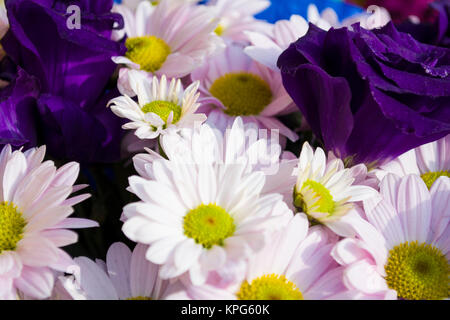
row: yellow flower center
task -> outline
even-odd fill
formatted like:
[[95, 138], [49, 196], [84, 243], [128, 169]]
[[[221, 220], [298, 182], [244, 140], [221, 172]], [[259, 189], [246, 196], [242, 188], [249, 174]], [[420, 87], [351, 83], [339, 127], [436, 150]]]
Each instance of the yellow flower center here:
[[2, 202], [0, 205], [0, 255], [4, 250], [9, 251], [15, 250], [18, 242], [23, 238], [24, 231], [26, 224], [26, 222], [22, 215], [12, 203], [6, 202]]
[[194, 239], [196, 243], [201, 244], [204, 248], [209, 249], [215, 245], [224, 246], [224, 240], [234, 234], [236, 227], [233, 218], [222, 208], [214, 204], [205, 205], [203, 204], [189, 211], [184, 218], [184, 234], [188, 237]]
[[308, 180], [303, 183], [302, 187], [299, 191], [294, 188], [294, 205], [298, 208], [303, 212], [307, 214], [311, 212], [320, 212], [332, 214], [335, 209], [335, 203], [331, 194], [329, 190], [320, 183], [312, 180]]
[[148, 297], [141, 296], [137, 296], [135, 297], [128, 298], [125, 300], [152, 300], [152, 298]]
[[272, 92], [270, 86], [260, 77], [250, 73], [243, 72], [239, 73], [228, 73], [214, 81], [210, 89], [210, 93], [224, 104], [226, 108], [224, 112], [231, 116], [247, 116], [260, 114], [266, 106], [270, 104], [272, 99]]
[[126, 53], [126, 57], [132, 61], [140, 65], [141, 69], [152, 73], [160, 69], [164, 63], [171, 52], [171, 50], [164, 40], [154, 36], [144, 36], [142, 37], [136, 37], [127, 39], [125, 44], [128, 50]]
[[432, 172], [425, 173], [421, 175], [422, 180], [424, 181], [428, 188], [429, 190], [433, 184], [439, 177], [444, 176], [449, 177], [450, 179], [450, 173], [447, 169], [446, 171]]
[[287, 279], [284, 275], [270, 274], [254, 279], [250, 284], [246, 281], [243, 282], [237, 295], [238, 300], [303, 300], [303, 296], [300, 290], [296, 286], [296, 285]]
[[430, 300], [443, 299], [448, 297], [449, 289], [449, 273], [450, 269], [448, 261], [441, 251], [432, 245], [424, 243], [420, 244], [417, 242], [407, 242], [396, 246], [390, 250], [387, 264], [385, 265], [386, 277], [386, 281], [389, 288], [397, 291], [398, 297], [411, 300]]
[[225, 30], [225, 27], [221, 24], [220, 23], [214, 31], [218, 36], [222, 36]]
[[166, 124], [171, 111], [173, 113], [173, 118], [172, 123], [178, 122], [181, 116], [182, 108], [178, 105], [174, 103], [167, 101], [158, 100], [149, 103], [142, 107], [142, 111], [145, 113], [149, 113], [149, 112], [157, 114]]

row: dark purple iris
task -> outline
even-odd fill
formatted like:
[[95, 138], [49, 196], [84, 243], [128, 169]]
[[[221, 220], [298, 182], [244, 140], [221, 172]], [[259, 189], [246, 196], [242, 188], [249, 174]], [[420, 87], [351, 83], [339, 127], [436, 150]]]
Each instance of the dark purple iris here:
[[[110, 12], [113, 4], [113, 0], [75, 0], [71, 1], [53, 0], [16, 0], [6, 2], [10, 29], [2, 41], [3, 48], [16, 64], [38, 79], [41, 88], [40, 95], [37, 101], [38, 119], [42, 144], [46, 144], [49, 152], [55, 157], [83, 162], [108, 162], [117, 160], [120, 155], [121, 121], [106, 108], [107, 101], [118, 93], [106, 90], [108, 83], [117, 66], [111, 61], [111, 57], [123, 55], [126, 49], [123, 44], [111, 40], [111, 33], [114, 26], [123, 27], [122, 16]], [[69, 5], [77, 5], [80, 9], [80, 28], [69, 28], [67, 21], [73, 13], [66, 10]]]
[[342, 158], [352, 159], [354, 163], [369, 163], [386, 161], [422, 144], [436, 140], [450, 133], [450, 49], [423, 44], [415, 40], [408, 34], [398, 32], [391, 22], [386, 27], [370, 31], [353, 24], [352, 28], [331, 29], [327, 32], [311, 24], [308, 33], [290, 46], [279, 58], [278, 63], [282, 73], [284, 86], [304, 115], [314, 132], [324, 143], [326, 149], [333, 151]]

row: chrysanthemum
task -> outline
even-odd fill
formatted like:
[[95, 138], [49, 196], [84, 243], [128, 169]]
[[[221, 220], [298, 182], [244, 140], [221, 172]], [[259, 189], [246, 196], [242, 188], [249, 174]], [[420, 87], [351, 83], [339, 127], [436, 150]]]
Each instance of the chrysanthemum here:
[[261, 12], [265, 9], [270, 6], [270, 1], [266, 0], [212, 0], [208, 2], [208, 7], [211, 8], [215, 18], [220, 22], [215, 30], [216, 34], [226, 39], [234, 41], [248, 41], [245, 31], [252, 31], [264, 33], [270, 32], [270, 24], [264, 21], [260, 20], [254, 18], [254, 15]]
[[380, 8], [370, 16], [364, 14], [355, 16], [345, 20], [341, 24], [335, 11], [330, 8], [324, 9], [321, 14], [313, 3], [308, 6], [307, 17], [308, 21], [298, 15], [292, 15], [289, 20], [278, 20], [272, 27], [269, 32], [262, 32], [246, 31], [245, 33], [252, 44], [246, 48], [245, 52], [255, 60], [269, 67], [274, 70], [280, 70], [277, 66], [277, 61], [282, 52], [287, 49], [289, 45], [305, 35], [309, 28], [308, 22], [313, 24], [324, 30], [328, 30], [332, 27], [338, 28], [344, 26], [350, 26], [351, 24], [359, 22], [364, 28], [369, 29], [382, 26], [389, 22], [389, 15], [384, 8]]
[[115, 10], [123, 15], [125, 23], [125, 32], [127, 36], [125, 44], [128, 50], [124, 56], [112, 58], [117, 63], [126, 65], [132, 69], [143, 70], [154, 75], [160, 76], [165, 75], [170, 78], [182, 77], [188, 74], [218, 50], [222, 49], [224, 45], [222, 39], [214, 33], [217, 23], [211, 14], [210, 10], [204, 6], [198, 6], [188, 2], [166, 0], [162, 0], [155, 6], [146, 0], [138, 4], [135, 15], [127, 6], [119, 6]]
[[412, 174], [420, 175], [429, 189], [440, 176], [450, 177], [450, 135], [447, 136], [437, 141], [426, 144], [407, 152], [390, 162], [381, 166], [375, 171], [380, 180], [388, 173], [392, 173], [401, 176]]
[[[245, 165], [245, 172], [262, 171], [266, 177], [262, 194], [279, 193], [283, 195], [288, 203], [292, 203], [292, 187], [295, 183], [294, 169], [298, 161], [294, 154], [283, 152], [278, 140], [265, 134], [253, 123], [244, 124], [239, 116], [230, 128], [223, 133], [213, 126], [205, 125], [183, 129], [177, 134], [170, 134], [162, 136], [159, 142], [166, 158], [172, 161], [180, 161], [184, 163], [201, 163], [210, 165], [217, 164], [231, 164], [240, 163]], [[140, 176], [150, 179], [155, 179], [149, 163], [156, 159], [164, 159], [161, 155], [147, 148], [148, 153], [136, 155], [133, 159], [135, 167]]]
[[192, 80], [200, 80], [200, 91], [203, 95], [201, 110], [207, 113], [209, 122], [222, 129], [229, 127], [237, 116], [241, 116], [245, 122], [252, 122], [265, 129], [278, 129], [280, 134], [294, 141], [298, 139], [297, 135], [278, 120], [275, 116], [292, 112], [292, 101], [282, 85], [280, 73], [273, 70], [253, 60], [245, 54], [240, 46], [230, 45], [223, 53], [211, 59], [201, 67], [197, 69], [191, 74]]
[[[240, 263], [264, 246], [267, 237], [272, 231], [282, 227], [286, 216], [293, 215], [279, 194], [262, 194], [262, 190], [265, 185], [265, 174], [261, 171], [249, 171], [245, 160], [228, 161], [224, 163], [217, 157], [208, 157], [207, 149], [219, 150], [220, 146], [212, 139], [205, 144], [205, 140], [193, 139], [190, 153], [174, 152], [164, 146], [168, 137], [164, 136], [162, 143], [169, 160], [150, 155], [135, 156], [136, 169], [144, 177], [134, 176], [129, 179], [130, 185], [129, 189], [142, 200], [125, 206], [122, 218], [125, 222], [123, 228], [125, 235], [133, 241], [149, 245], [146, 257], [154, 263], [161, 265], [160, 276], [165, 279], [174, 278], [187, 273], [194, 284], [203, 284], [210, 271], [221, 269], [226, 264]], [[229, 156], [234, 153], [232, 145], [227, 143]]]
[[14, 299], [18, 297], [19, 293], [37, 299], [48, 298], [51, 294], [54, 282], [54, 271], [65, 271], [73, 262], [69, 255], [59, 248], [77, 242], [77, 234], [67, 228], [80, 228], [97, 226], [96, 222], [84, 219], [67, 218], [73, 211], [72, 206], [88, 198], [88, 194], [79, 195], [68, 199], [71, 193], [80, 190], [83, 186], [73, 186], [79, 171], [79, 164], [72, 162], [57, 169], [52, 161], [43, 161], [45, 154], [45, 147], [29, 150], [25, 152], [17, 151], [12, 152], [11, 147], [7, 144], [0, 153], [0, 299]]
[[371, 29], [379, 28], [387, 24], [391, 20], [389, 13], [385, 8], [377, 7], [374, 9], [370, 8], [367, 13], [356, 14], [349, 17], [340, 22], [337, 13], [331, 8], [327, 8], [319, 13], [318, 8], [313, 4], [308, 5], [307, 13], [308, 21], [322, 29], [327, 31], [331, 28], [349, 27], [355, 23], [359, 23], [362, 28]]
[[72, 299], [81, 300], [161, 300], [176, 286], [158, 277], [159, 267], [145, 259], [146, 246], [139, 244], [134, 248], [133, 252], [124, 244], [120, 242], [116, 242], [110, 246], [107, 253], [106, 262], [97, 259], [95, 262], [85, 257], [74, 258], [75, 264], [72, 269], [73, 275], [59, 277], [59, 290], [63, 290], [58, 294], [61, 298], [68, 294]]
[[380, 187], [382, 199], [364, 201], [364, 207], [368, 222], [360, 224], [356, 227], [358, 231], [358, 239], [345, 239], [338, 243], [333, 251], [333, 255], [340, 264], [346, 267], [344, 278], [347, 287], [371, 295], [383, 295], [387, 298], [393, 299], [397, 298], [402, 299], [420, 300], [429, 299], [447, 299], [449, 295], [449, 274], [450, 270], [449, 257], [449, 225], [450, 179], [446, 177], [439, 178], [429, 190], [424, 182], [416, 175], [408, 175], [402, 178], [389, 173], [383, 180]]
[[304, 214], [299, 214], [289, 220], [287, 226], [272, 236], [270, 243], [262, 250], [250, 258], [247, 266], [243, 271], [240, 277], [230, 283], [224, 284], [217, 280], [213, 272], [207, 282], [201, 286], [194, 286], [185, 280], [185, 289], [171, 295], [169, 299], [197, 299], [204, 300], [208, 299], [239, 300], [305, 300], [354, 298], [362, 295], [356, 291], [349, 291], [342, 282], [343, 269], [333, 259], [330, 254], [337, 238], [322, 227], [318, 226], [313, 227], [308, 230], [308, 220]]
[[376, 196], [377, 194], [376, 190], [368, 186], [362, 185], [354, 185], [355, 177], [355, 173], [360, 172], [362, 167], [363, 176], [367, 171], [362, 164], [352, 168], [353, 169], [345, 168], [342, 160], [337, 158], [327, 162], [326, 155], [322, 149], [318, 148], [314, 151], [309, 144], [305, 142], [301, 152], [298, 164], [297, 181], [294, 188], [293, 195], [295, 207], [300, 211], [305, 213], [314, 221], [325, 224], [338, 234], [345, 235], [348, 231], [346, 230], [358, 216], [354, 211], [356, 202]]
[[244, 51], [252, 58], [257, 61], [274, 70], [278, 71], [277, 62], [278, 58], [284, 50], [286, 50], [291, 43], [306, 34], [308, 30], [308, 23], [303, 17], [296, 15], [292, 15], [290, 20], [278, 20], [273, 26], [270, 35], [256, 32], [246, 32], [246, 33], [252, 45], [246, 47]]
[[135, 135], [141, 139], [153, 139], [166, 132], [172, 130], [177, 130], [186, 126], [192, 126], [196, 123], [200, 124], [207, 119], [204, 114], [195, 114], [199, 106], [197, 102], [200, 93], [196, 93], [200, 82], [195, 82], [184, 90], [180, 80], [172, 79], [170, 85], [164, 76], [159, 80], [155, 77], [151, 80], [138, 71], [129, 71], [129, 83], [132, 90], [137, 96], [139, 102], [136, 102], [126, 95], [112, 99], [107, 105], [111, 105], [111, 110], [119, 117], [131, 120], [122, 127], [126, 129], [136, 130]]

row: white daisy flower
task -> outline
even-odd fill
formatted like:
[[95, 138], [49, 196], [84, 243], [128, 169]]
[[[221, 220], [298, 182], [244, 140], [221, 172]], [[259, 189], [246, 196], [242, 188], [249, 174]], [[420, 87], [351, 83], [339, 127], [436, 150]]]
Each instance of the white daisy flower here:
[[108, 104], [117, 116], [131, 120], [131, 121], [123, 125], [123, 129], [127, 129], [136, 130], [135, 135], [141, 139], [152, 139], [156, 138], [160, 135], [172, 130], [179, 130], [180, 128], [192, 126], [196, 123], [200, 124], [206, 120], [205, 114], [195, 114], [199, 106], [197, 100], [200, 94], [196, 92], [199, 86], [199, 82], [195, 82], [184, 90], [180, 80], [172, 79], [169, 85], [164, 75], [159, 81], [155, 76], [152, 81], [138, 71], [130, 71], [129, 76], [129, 82], [131, 90], [136, 94], [139, 102], [136, 102], [126, 95], [112, 99]]
[[19, 295], [37, 299], [44, 299], [50, 297], [53, 288], [55, 271], [65, 272], [73, 262], [69, 255], [60, 248], [77, 242], [77, 233], [66, 229], [73, 228], [81, 228], [99, 226], [96, 222], [85, 219], [68, 218], [73, 212], [72, 206], [90, 197], [90, 195], [84, 194], [69, 198], [70, 194], [85, 187], [73, 185], [78, 176], [79, 170], [79, 164], [72, 162], [57, 169], [52, 161], [43, 161], [45, 154], [45, 147], [31, 149], [25, 152], [19, 151], [12, 152], [10, 145], [6, 145], [0, 153], [0, 299], [16, 299]]
[[218, 282], [213, 274], [203, 286], [195, 286], [184, 280], [185, 289], [174, 293], [168, 298], [173, 299], [185, 299], [204, 300], [209, 299], [234, 300], [306, 300], [345, 299], [361, 297], [361, 293], [356, 290], [348, 290], [343, 283], [343, 274], [344, 268], [339, 266], [334, 260], [330, 254], [338, 238], [321, 226], [314, 226], [308, 230], [308, 221], [305, 215], [300, 213], [290, 219], [286, 227], [275, 234], [268, 245], [250, 259], [247, 267], [242, 272], [240, 277], [229, 283], [225, 284]]
[[245, 123], [254, 122], [262, 129], [278, 129], [280, 134], [294, 141], [298, 139], [297, 135], [278, 120], [276, 116], [290, 113], [296, 108], [283, 86], [280, 72], [275, 71], [253, 60], [243, 52], [243, 48], [236, 45], [230, 45], [223, 53], [211, 59], [201, 67], [195, 70], [191, 75], [192, 80], [200, 82], [201, 101], [202, 106], [201, 110], [207, 114], [208, 122], [223, 130], [231, 126], [237, 116], [241, 116]]
[[278, 71], [277, 61], [282, 52], [288, 48], [290, 44], [306, 34], [309, 28], [308, 23], [303, 17], [296, 15], [292, 15], [290, 20], [278, 20], [273, 26], [270, 35], [256, 32], [251, 32], [247, 31], [246, 33], [252, 45], [245, 47], [245, 53], [255, 60], [274, 70]]
[[[292, 187], [295, 183], [294, 168], [298, 162], [297, 158], [289, 152], [283, 152], [278, 140], [273, 135], [269, 137], [253, 123], [244, 124], [239, 116], [230, 128], [223, 133], [219, 130], [209, 125], [183, 129], [177, 134], [170, 134], [162, 136], [159, 142], [166, 157], [171, 161], [180, 161], [184, 163], [197, 164], [202, 163], [210, 165], [215, 164], [231, 164], [240, 163], [245, 165], [245, 172], [262, 171], [266, 177], [266, 182], [263, 189], [262, 194], [276, 193], [287, 194], [292, 204]], [[147, 148], [148, 153], [138, 155], [133, 158], [135, 167], [140, 176], [153, 180], [154, 176], [148, 163], [156, 159], [164, 159], [161, 155]], [[294, 182], [286, 184], [286, 180]]]
[[332, 253], [337, 262], [346, 267], [344, 274], [344, 282], [348, 288], [359, 291], [367, 295], [380, 296], [389, 299], [430, 300], [449, 299], [449, 274], [450, 230], [449, 226], [450, 178], [440, 177], [429, 190], [424, 182], [416, 175], [408, 175], [402, 178], [389, 173], [380, 184], [381, 199], [372, 199], [364, 201], [364, 207], [368, 222], [364, 221], [355, 225], [359, 237], [345, 239], [338, 243]]
[[342, 24], [339, 21], [336, 12], [331, 8], [327, 8], [320, 13], [314, 4], [309, 4], [307, 14], [307, 20], [300, 16], [296, 15], [292, 15], [289, 20], [279, 20], [271, 27], [269, 31], [262, 32], [248, 31], [245, 32], [251, 44], [244, 51], [255, 60], [274, 70], [279, 70], [277, 66], [277, 61], [282, 52], [287, 49], [289, 45], [305, 35], [309, 28], [309, 22], [324, 30], [328, 30], [332, 27], [338, 28], [344, 26], [350, 27], [354, 23], [360, 22], [361, 26], [367, 29], [371, 29], [383, 26], [390, 21], [390, 17], [385, 8], [379, 8], [371, 15], [365, 14], [359, 14], [344, 20]]
[[361, 185], [354, 185], [355, 177], [355, 172], [360, 172], [359, 167], [365, 165], [360, 165], [351, 169], [345, 168], [341, 159], [334, 159], [327, 163], [326, 155], [322, 149], [318, 147], [315, 152], [309, 144], [305, 141], [300, 155], [298, 164], [297, 181], [295, 185], [293, 195], [295, 207], [300, 211], [305, 213], [314, 221], [324, 224], [338, 234], [343, 235], [347, 235], [352, 232], [351, 227], [352, 221], [360, 217], [355, 211], [355, 202], [361, 201], [378, 195], [377, 191], [369, 186]]
[[61, 298], [66, 297], [77, 300], [161, 300], [168, 294], [177, 288], [177, 286], [159, 278], [158, 274], [159, 270], [159, 266], [153, 264], [145, 259], [146, 246], [139, 244], [134, 248], [133, 252], [124, 244], [120, 242], [116, 242], [110, 246], [107, 253], [106, 262], [97, 259], [95, 262], [85, 257], [79, 257], [74, 259], [75, 263], [73, 267], [74, 271], [73, 275], [67, 276], [60, 276], [59, 279], [57, 296]]
[[270, 31], [270, 24], [264, 21], [253, 18], [255, 15], [263, 11], [270, 6], [270, 1], [266, 0], [212, 0], [208, 2], [208, 7], [211, 8], [215, 18], [219, 20], [219, 24], [215, 30], [216, 34], [231, 41], [244, 42], [248, 40], [245, 31], [252, 31], [265, 33]]
[[[221, 157], [203, 158], [205, 149], [221, 150], [222, 145], [212, 145], [216, 142], [212, 138], [206, 146], [205, 140], [195, 139], [191, 154], [173, 153], [167, 149], [169, 160], [153, 155], [140, 155], [135, 157], [136, 169], [143, 177], [134, 176], [129, 179], [130, 185], [129, 190], [137, 195], [141, 201], [127, 205], [124, 209], [122, 218], [125, 222], [123, 228], [125, 235], [133, 241], [149, 245], [146, 257], [154, 263], [161, 265], [160, 276], [164, 279], [175, 278], [187, 273], [194, 285], [204, 283], [210, 271], [219, 270], [226, 265], [241, 263], [264, 246], [267, 238], [273, 231], [283, 226], [287, 216], [293, 215], [279, 194], [261, 194], [265, 183], [265, 174], [261, 171], [249, 172], [246, 161], [227, 162], [215, 161]], [[231, 148], [228, 153], [236, 154]]]
[[[119, 64], [124, 64], [132, 69], [141, 70], [157, 76], [165, 75], [170, 78], [186, 76], [199, 65], [203, 63], [205, 59], [224, 47], [223, 40], [214, 33], [217, 23], [211, 14], [210, 9], [187, 2], [164, 0], [154, 7], [150, 2], [144, 1], [139, 3], [134, 14], [127, 6], [118, 6], [115, 10], [124, 16], [125, 23], [125, 32], [127, 36], [125, 44], [128, 50], [125, 56], [113, 57], [113, 61]], [[121, 77], [127, 75], [122, 72]]]
[[379, 28], [387, 24], [391, 19], [388, 11], [384, 8], [376, 6], [369, 7], [367, 12], [356, 14], [347, 18], [340, 22], [337, 13], [331, 8], [327, 8], [320, 12], [314, 4], [309, 4], [307, 12], [307, 20], [322, 29], [327, 31], [331, 28], [351, 27], [352, 24], [356, 23], [360, 23], [360, 26], [367, 29]]
[[421, 146], [415, 149], [409, 151], [403, 154], [396, 159], [388, 163], [381, 166], [374, 171], [379, 179], [381, 180], [389, 173], [395, 174], [401, 177], [410, 174], [420, 175], [429, 189], [438, 178], [442, 176], [450, 177], [450, 135], [447, 136], [439, 140]]

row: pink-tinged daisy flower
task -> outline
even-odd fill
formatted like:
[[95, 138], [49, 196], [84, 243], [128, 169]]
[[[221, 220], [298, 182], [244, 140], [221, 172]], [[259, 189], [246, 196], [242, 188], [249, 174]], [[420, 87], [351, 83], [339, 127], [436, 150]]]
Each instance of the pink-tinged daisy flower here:
[[253, 60], [245, 54], [240, 46], [230, 45], [223, 53], [211, 59], [201, 67], [195, 70], [191, 75], [193, 81], [200, 81], [200, 91], [203, 96], [201, 100], [202, 106], [200, 110], [208, 115], [208, 122], [223, 130], [231, 126], [236, 116], [241, 116], [245, 123], [252, 122], [264, 129], [278, 129], [280, 134], [294, 141], [298, 139], [297, 135], [274, 117], [292, 112], [292, 101], [283, 86], [280, 73], [273, 70]]
[[358, 237], [353, 239], [347, 238], [338, 243], [333, 251], [333, 255], [340, 264], [346, 267], [344, 274], [344, 281], [347, 287], [369, 295], [377, 295], [390, 299], [409, 299], [414, 300], [435, 299], [448, 299], [450, 266], [449, 262], [450, 236], [449, 220], [450, 190], [450, 178], [440, 177], [429, 190], [418, 175], [408, 175], [402, 178], [389, 173], [382, 181], [380, 186], [382, 199], [373, 199], [364, 201], [364, 207], [368, 222], [360, 223], [355, 227], [358, 231]]
[[330, 254], [337, 238], [322, 227], [318, 226], [313, 227], [308, 230], [308, 220], [304, 214], [298, 214], [290, 219], [287, 226], [272, 236], [270, 243], [263, 248], [260, 252], [250, 258], [247, 266], [243, 271], [240, 277], [227, 284], [217, 280], [213, 272], [209, 278], [208, 282], [201, 286], [194, 286], [184, 279], [185, 290], [179, 291], [168, 297], [171, 299], [199, 299], [204, 300], [208, 299], [239, 300], [300, 300], [345, 299], [352, 298], [362, 295], [358, 292], [348, 290], [343, 283], [343, 269], [333, 259]]
[[[214, 33], [217, 23], [213, 18], [209, 9], [204, 6], [198, 6], [188, 2], [164, 0], [155, 6], [146, 1], [139, 3], [135, 13], [125, 6], [117, 7], [115, 10], [123, 15], [125, 22], [125, 32], [127, 36], [125, 44], [128, 50], [125, 56], [112, 58], [117, 64], [124, 64], [132, 69], [142, 70], [151, 74], [159, 76], [165, 75], [169, 78], [182, 77], [187, 75], [199, 65], [203, 63], [205, 59], [224, 47], [223, 40]], [[127, 75], [122, 72], [121, 77]]]
[[377, 177], [381, 180], [386, 174], [391, 173], [395, 174], [401, 177], [410, 174], [420, 175], [429, 189], [438, 178], [442, 176], [450, 177], [450, 135], [447, 136], [437, 141], [426, 144], [405, 153], [389, 163], [382, 165], [379, 169], [375, 170]]
[[206, 115], [195, 113], [200, 105], [196, 103], [201, 93], [197, 93], [199, 82], [193, 82], [185, 91], [179, 79], [172, 79], [169, 84], [164, 75], [159, 81], [155, 76], [152, 81], [138, 71], [133, 70], [129, 72], [129, 82], [131, 90], [137, 96], [138, 102], [136, 102], [126, 95], [112, 99], [108, 104], [113, 112], [118, 116], [131, 121], [123, 125], [123, 129], [127, 129], [136, 130], [135, 135], [141, 139], [153, 139], [162, 134], [185, 127], [190, 127], [197, 123], [200, 124], [206, 120]]
[[309, 28], [309, 21], [322, 29], [328, 30], [332, 27], [338, 28], [342, 26], [351, 26], [351, 24], [359, 22], [364, 28], [369, 29], [380, 27], [390, 22], [389, 15], [384, 8], [379, 8], [370, 16], [365, 14], [356, 16], [345, 20], [342, 24], [339, 22], [338, 17], [334, 10], [329, 7], [320, 13], [314, 4], [310, 4], [308, 7], [308, 22], [301, 16], [296, 15], [292, 15], [290, 20], [279, 20], [272, 26], [270, 32], [266, 31], [264, 33], [260, 32], [249, 31], [245, 32], [251, 44], [244, 51], [255, 60], [274, 70], [280, 70], [277, 66], [277, 61], [282, 52], [287, 49], [289, 45], [305, 35]]
[[353, 232], [352, 224], [356, 220], [361, 219], [356, 210], [356, 202], [375, 197], [378, 195], [377, 191], [369, 186], [354, 184], [355, 180], [363, 180], [357, 175], [366, 176], [367, 170], [363, 163], [350, 169], [344, 167], [342, 160], [337, 158], [327, 162], [325, 153], [320, 147], [315, 150], [305, 141], [300, 155], [297, 169], [297, 180], [293, 192], [293, 202], [298, 211], [306, 213], [312, 221], [324, 224], [338, 234], [344, 236], [350, 236]]
[[[164, 136], [162, 140], [163, 147], [169, 160], [151, 154], [135, 156], [136, 169], [143, 177], [134, 176], [129, 179], [130, 185], [129, 190], [137, 195], [141, 200], [124, 207], [122, 219], [124, 221], [123, 230], [126, 236], [136, 242], [150, 245], [145, 257], [152, 262], [161, 265], [160, 276], [164, 279], [175, 278], [185, 274], [197, 285], [204, 283], [210, 271], [218, 270], [227, 264], [238, 264], [265, 246], [269, 234], [283, 226], [284, 217], [293, 215], [279, 194], [261, 194], [265, 183], [265, 174], [261, 171], [249, 171], [246, 160], [227, 161], [223, 164], [219, 157], [202, 157], [208, 153], [203, 150], [219, 150], [223, 146], [216, 144], [214, 138], [207, 142], [203, 139], [192, 139], [191, 153], [172, 152], [173, 149], [184, 150], [174, 145], [172, 151], [165, 141], [168, 137]], [[228, 157], [234, 154], [234, 146], [227, 144]]]
[[243, 50], [253, 59], [278, 72], [277, 62], [278, 58], [284, 50], [286, 50], [290, 44], [306, 34], [308, 30], [308, 23], [303, 17], [296, 15], [292, 15], [290, 20], [281, 20], [276, 22], [273, 26], [270, 35], [256, 32], [245, 32], [252, 44]]
[[17, 151], [12, 152], [11, 147], [7, 144], [0, 153], [0, 299], [15, 299], [22, 294], [32, 298], [41, 299], [47, 298], [51, 295], [54, 282], [54, 271], [65, 271], [73, 262], [69, 255], [59, 248], [77, 242], [77, 233], [66, 229], [73, 228], [81, 228], [99, 226], [96, 222], [84, 219], [68, 218], [73, 212], [72, 206], [88, 198], [88, 194], [79, 195], [68, 199], [71, 193], [79, 190], [84, 186], [77, 186], [73, 185], [78, 176], [79, 170], [79, 164], [72, 162], [57, 169], [52, 161], [43, 161], [45, 154], [45, 147], [29, 150], [25, 152]]
[[153, 264], [145, 259], [146, 246], [139, 244], [138, 243], [132, 252], [125, 244], [119, 242], [112, 244], [107, 253], [106, 262], [97, 259], [95, 262], [85, 257], [79, 257], [74, 259], [76, 264], [73, 267], [73, 275], [59, 277], [58, 281], [60, 282], [58, 287], [60, 292], [56, 294], [57, 298], [69, 297], [78, 300], [161, 300], [168, 294], [178, 286], [176, 284], [172, 284], [159, 278], [158, 274], [159, 270], [159, 266]]
[[252, 31], [265, 33], [270, 31], [270, 24], [264, 21], [253, 18], [255, 15], [263, 11], [270, 6], [270, 1], [266, 0], [213, 0], [209, 1], [208, 5], [212, 10], [214, 17], [219, 20], [219, 24], [215, 30], [216, 34], [228, 40], [240, 42], [246, 42], [248, 39], [244, 31]]

